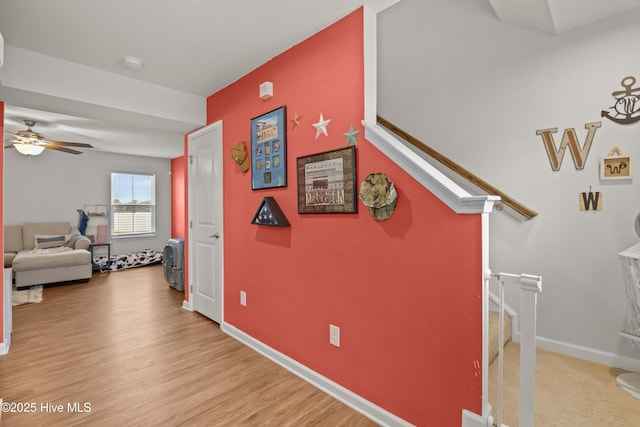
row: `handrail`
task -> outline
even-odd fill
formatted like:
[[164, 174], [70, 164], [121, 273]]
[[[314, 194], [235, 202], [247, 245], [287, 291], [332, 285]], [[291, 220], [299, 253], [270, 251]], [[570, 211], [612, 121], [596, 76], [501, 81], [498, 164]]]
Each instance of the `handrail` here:
[[502, 203], [508, 206], [528, 220], [532, 219], [533, 217], [537, 216], [537, 212], [533, 211], [488, 183], [453, 161], [425, 144], [405, 131], [396, 126], [392, 123], [378, 115], [377, 118], [377, 123], [394, 133], [437, 161], [455, 172], [482, 190], [491, 195], [495, 195], [500, 197]]

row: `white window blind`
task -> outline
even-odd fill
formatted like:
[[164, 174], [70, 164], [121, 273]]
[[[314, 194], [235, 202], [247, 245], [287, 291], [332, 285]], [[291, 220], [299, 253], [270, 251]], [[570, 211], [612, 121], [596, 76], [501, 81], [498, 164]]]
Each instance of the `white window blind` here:
[[112, 236], [116, 237], [131, 236], [155, 233], [155, 175], [135, 173], [111, 173], [111, 180], [111, 223]]

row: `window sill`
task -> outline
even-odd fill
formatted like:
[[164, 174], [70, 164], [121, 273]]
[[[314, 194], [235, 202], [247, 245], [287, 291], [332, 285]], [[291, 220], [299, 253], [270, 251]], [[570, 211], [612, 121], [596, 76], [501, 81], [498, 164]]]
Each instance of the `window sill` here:
[[144, 234], [122, 235], [112, 235], [111, 238], [113, 240], [117, 240], [138, 239], [153, 238], [157, 237], [157, 233], [146, 233], [148, 234]]

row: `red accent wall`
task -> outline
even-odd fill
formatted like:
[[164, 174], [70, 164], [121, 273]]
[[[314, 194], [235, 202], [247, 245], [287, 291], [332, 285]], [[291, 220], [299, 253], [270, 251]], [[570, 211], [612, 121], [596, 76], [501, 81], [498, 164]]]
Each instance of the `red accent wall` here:
[[[207, 99], [207, 123], [223, 120], [224, 176], [225, 290], [224, 321], [400, 417], [417, 425], [460, 425], [462, 408], [481, 413], [481, 373], [476, 364], [481, 361], [481, 298], [482, 292], [481, 215], [458, 215], [364, 139], [361, 123], [364, 114], [363, 61], [363, 13], [362, 8], [280, 55]], [[385, 172], [394, 182], [399, 195], [395, 214], [385, 222], [375, 221], [359, 201], [357, 214], [297, 214], [296, 157], [345, 147], [350, 124], [362, 132], [357, 138], [357, 186], [370, 172]], [[232, 145], [241, 139], [250, 144], [250, 119], [286, 104], [287, 110], [287, 147], [288, 187], [252, 191], [250, 171], [243, 174], [228, 154]], [[273, 196], [292, 225], [286, 229], [249, 224], [264, 196]], [[266, 102], [259, 98], [259, 85], [266, 80], [274, 83], [274, 97]], [[341, 327], [341, 348], [329, 345], [329, 323]], [[330, 122], [327, 136], [314, 137], [321, 112]], [[290, 119], [296, 114], [303, 116], [300, 128], [293, 128]], [[247, 292], [247, 307], [239, 305], [240, 290]]]
[[[184, 257], [183, 264], [185, 267], [183, 271], [184, 277], [184, 296], [185, 301], [189, 301], [190, 297], [189, 292], [189, 248], [189, 244], [188, 240], [189, 234], [188, 222], [189, 214], [189, 206], [188, 199], [189, 189], [188, 160], [187, 155], [183, 156], [184, 160], [182, 173], [183, 183], [182, 194], [183, 192], [184, 201], [183, 235], [185, 239], [184, 250]], [[188, 153], [188, 134], [185, 134], [183, 139], [184, 153]]]
[[185, 189], [186, 179], [187, 163], [186, 156], [182, 156], [171, 160], [171, 238], [186, 238], [187, 223], [186, 220], [186, 187]]

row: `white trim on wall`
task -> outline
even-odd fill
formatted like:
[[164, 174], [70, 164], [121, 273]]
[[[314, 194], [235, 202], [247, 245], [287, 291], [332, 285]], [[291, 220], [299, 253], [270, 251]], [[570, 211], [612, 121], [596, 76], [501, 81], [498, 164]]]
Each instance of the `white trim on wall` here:
[[[617, 354], [603, 351], [578, 345], [559, 341], [548, 338], [537, 336], [536, 341], [537, 347], [574, 357], [605, 365], [636, 372], [640, 372], [640, 360], [627, 357]], [[519, 342], [520, 340], [519, 332], [514, 334], [514, 341]]]
[[472, 195], [408, 147], [384, 128], [376, 123], [362, 121], [365, 131], [365, 138], [389, 158], [397, 164], [432, 193], [441, 200], [455, 212], [461, 214], [475, 214], [492, 212], [494, 204], [499, 201], [501, 197], [490, 195]]
[[0, 355], [8, 354], [10, 347], [12, 330], [13, 326], [12, 313], [12, 294], [13, 276], [11, 268], [5, 268], [3, 276], [3, 306], [0, 307], [3, 311], [3, 341], [0, 345]]
[[364, 5], [364, 16], [363, 20], [364, 34], [364, 120], [368, 122], [375, 122], [377, 113], [377, 32], [377, 19], [379, 13], [402, 0], [365, 0]]
[[321, 375], [302, 364], [270, 347], [235, 327], [227, 323], [223, 322], [220, 326], [221, 330], [306, 381], [382, 426], [411, 426], [411, 424], [327, 378]]

